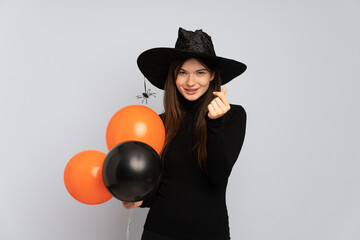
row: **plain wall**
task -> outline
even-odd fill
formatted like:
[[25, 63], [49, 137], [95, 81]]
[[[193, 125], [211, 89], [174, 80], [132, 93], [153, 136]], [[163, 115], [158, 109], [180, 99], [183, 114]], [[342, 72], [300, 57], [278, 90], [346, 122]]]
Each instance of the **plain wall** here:
[[[227, 97], [231, 103], [243, 105], [248, 115], [247, 133], [242, 151], [230, 177], [227, 198], [232, 240], [301, 240], [306, 239], [351, 240], [360, 239], [359, 135], [360, 109], [359, 93], [360, 33], [360, 2], [355, 0], [334, 1], [318, 0], [293, 1], [239, 0], [227, 1], [202, 0], [196, 1], [113, 1], [1, 0], [0, 5], [0, 147], [1, 157], [0, 180], [0, 240], [88, 239], [125, 240], [129, 211], [122, 208], [120, 201], [113, 199], [104, 204], [92, 206], [79, 203], [68, 194], [63, 183], [63, 171], [70, 158], [80, 151], [91, 149], [106, 152], [105, 129], [113, 113], [125, 106], [142, 102], [135, 97], [143, 92], [143, 77], [136, 65], [137, 56], [144, 50], [155, 47], [174, 47], [179, 26], [192, 31], [201, 28], [211, 35], [218, 55], [244, 62], [249, 67], [245, 73], [228, 84]], [[140, 238], [147, 209], [135, 209], [130, 229], [130, 239], [135, 240]], [[162, 92], [147, 82], [147, 87], [157, 94], [155, 98], [150, 98], [147, 106], [159, 113], [163, 111]]]

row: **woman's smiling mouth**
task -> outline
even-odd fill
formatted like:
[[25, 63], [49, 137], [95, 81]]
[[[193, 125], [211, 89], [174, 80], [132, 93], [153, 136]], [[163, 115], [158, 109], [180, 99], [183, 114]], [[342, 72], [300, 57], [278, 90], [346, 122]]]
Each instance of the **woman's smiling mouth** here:
[[196, 93], [198, 89], [185, 89], [186, 93], [190, 95], [195, 94]]

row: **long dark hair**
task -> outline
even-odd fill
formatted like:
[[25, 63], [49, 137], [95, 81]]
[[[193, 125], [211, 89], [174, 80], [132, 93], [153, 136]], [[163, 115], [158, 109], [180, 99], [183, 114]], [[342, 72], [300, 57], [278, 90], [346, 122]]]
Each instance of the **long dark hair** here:
[[[183, 64], [187, 59], [177, 59], [171, 63], [165, 84], [164, 91], [165, 89], [164, 98], [164, 107], [165, 111], [164, 115], [165, 135], [165, 144], [161, 156], [163, 160], [165, 154], [170, 142], [175, 136], [183, 120], [183, 108], [181, 98], [183, 97], [176, 87], [175, 81]], [[196, 58], [211, 73], [215, 73], [215, 77], [210, 83], [208, 90], [204, 94], [197, 113], [194, 134], [194, 143], [193, 150], [195, 150], [200, 168], [206, 172], [207, 166], [207, 161], [206, 163], [207, 155], [206, 143], [207, 133], [206, 122], [205, 117], [208, 111], [207, 107], [214, 98], [213, 91], [220, 91], [221, 85], [220, 73], [216, 67], [216, 63], [204, 59]]]

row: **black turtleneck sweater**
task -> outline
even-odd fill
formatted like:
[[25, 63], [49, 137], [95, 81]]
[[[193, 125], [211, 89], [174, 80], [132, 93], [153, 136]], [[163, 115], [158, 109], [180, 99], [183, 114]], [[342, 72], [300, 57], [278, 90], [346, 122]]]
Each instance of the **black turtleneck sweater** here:
[[197, 240], [221, 240], [230, 239], [228, 217], [225, 196], [228, 178], [237, 159], [244, 141], [246, 121], [246, 113], [243, 107], [236, 105], [231, 105], [231, 109], [221, 118], [213, 119], [206, 117], [207, 129], [207, 173], [200, 169], [195, 152], [191, 150], [193, 145], [194, 122], [197, 110], [198, 101], [192, 102], [184, 100], [185, 112], [184, 120], [177, 134], [171, 142], [164, 158], [163, 176], [157, 191], [145, 199], [141, 207], [150, 207], [144, 228], [149, 231], [176, 239]]

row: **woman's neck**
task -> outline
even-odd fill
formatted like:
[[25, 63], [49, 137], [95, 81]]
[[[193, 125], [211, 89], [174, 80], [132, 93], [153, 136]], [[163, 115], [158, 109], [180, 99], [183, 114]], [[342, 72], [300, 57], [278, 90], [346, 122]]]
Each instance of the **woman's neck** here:
[[202, 96], [197, 99], [193, 101], [188, 100], [181, 95], [181, 103], [183, 107], [185, 112], [188, 113], [196, 113], [200, 108], [203, 102], [204, 96], [205, 94], [202, 95]]

